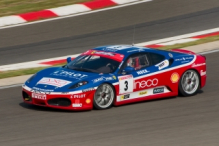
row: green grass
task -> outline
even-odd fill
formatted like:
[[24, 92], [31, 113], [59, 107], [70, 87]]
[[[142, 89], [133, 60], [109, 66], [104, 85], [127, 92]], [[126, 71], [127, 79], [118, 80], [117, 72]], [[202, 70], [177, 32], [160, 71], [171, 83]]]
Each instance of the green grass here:
[[[0, 72], [0, 79], [5, 78], [19, 76], [24, 75], [33, 74], [45, 68], [49, 68], [47, 67], [41, 67], [37, 68], [33, 68], [27, 69], [16, 70], [10, 71]], [[171, 46], [167, 46], [159, 48], [160, 49], [168, 50], [178, 48], [182, 48], [190, 46], [202, 44], [210, 42], [217, 41], [219, 40], [219, 34], [218, 36], [214, 36], [202, 39], [201, 39], [197, 41], [186, 43], [173, 45]], [[62, 66], [66, 63], [62, 64], [58, 64], [54, 66]]]
[[91, 0], [0, 0], [0, 17], [3, 16], [13, 15], [18, 14], [29, 12], [42, 10], [45, 9], [53, 8], [62, 6], [69, 5], [77, 3], [80, 3], [88, 1], [93, 1]]
[[[43, 69], [47, 68], [49, 67], [40, 67], [36, 68], [32, 68], [26, 69], [14, 70], [10, 71], [0, 72], [0, 79], [5, 78], [20, 76], [25, 75], [33, 74]], [[58, 65], [54, 65], [57, 66], [62, 66], [66, 64], [56, 64]]]

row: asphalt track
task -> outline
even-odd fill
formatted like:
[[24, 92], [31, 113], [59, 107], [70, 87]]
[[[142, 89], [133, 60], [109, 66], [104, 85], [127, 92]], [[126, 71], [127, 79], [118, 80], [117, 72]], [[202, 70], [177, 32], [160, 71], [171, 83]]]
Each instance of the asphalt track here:
[[[0, 146], [61, 146], [83, 145], [96, 146], [108, 146], [117, 145], [134, 146], [138, 145], [161, 146], [218, 146], [219, 140], [219, 118], [218, 113], [219, 109], [218, 92], [219, 72], [218, 67], [219, 57], [218, 59], [219, 52], [206, 55], [207, 59], [207, 85], [195, 96], [186, 98], [178, 97], [132, 104], [113, 108], [101, 111], [95, 110], [83, 112], [70, 112], [50, 109], [28, 105], [22, 102], [21, 93], [21, 87], [17, 87], [0, 90]], [[199, 0], [178, 1], [170, 0], [163, 1], [156, 0], [152, 2], [134, 6], [120, 9], [121, 13], [134, 16], [136, 17], [123, 17], [117, 12], [120, 10], [112, 10], [101, 13], [91, 14], [92, 16], [85, 15], [80, 17], [76, 17], [50, 22], [0, 30], [0, 52], [1, 56], [0, 60], [0, 64], [13, 63], [19, 61], [25, 61], [65, 55], [70, 52], [73, 54], [95, 45], [100, 45], [108, 43], [127, 43], [131, 40], [132, 36], [126, 35], [132, 32], [134, 18], [137, 22], [136, 33], [141, 34], [136, 36], [137, 43], [144, 41], [162, 38], [211, 28], [218, 27], [218, 11], [219, 2], [211, 0], [207, 1]], [[94, 24], [88, 26], [80, 32], [79, 27], [85, 26], [74, 23], [71, 31], [67, 31], [71, 22], [75, 22], [76, 18], [82, 24], [89, 21]], [[110, 18], [114, 23], [109, 23], [101, 17]], [[92, 21], [93, 19], [99, 20], [104, 26]], [[150, 13], [141, 14], [137, 10], [145, 11]], [[120, 23], [115, 23], [115, 19], [121, 19]], [[60, 27], [65, 24], [67, 27]], [[147, 33], [143, 32], [144, 29]]]
[[70, 54], [80, 53], [86, 50], [97, 46], [109, 44], [132, 44], [133, 29], [136, 24], [135, 43], [140, 43], [142, 42], [170, 37], [218, 27], [219, 21], [218, 17], [219, 15], [219, 0], [164, 0], [153, 0], [153, 1], [120, 8], [74, 17], [57, 20], [41, 23], [5, 29], [0, 29], [0, 65], [4, 65], [9, 64], [48, 58], [64, 56]]
[[181, 97], [177, 97], [147, 102], [138, 103], [116, 107], [106, 110], [99, 111], [95, 110], [83, 112], [70, 112], [50, 109], [28, 105], [22, 102], [21, 93], [21, 87], [11, 88], [0, 90], [1, 95], [0, 102], [0, 145], [3, 146], [74, 146], [111, 146], [115, 145], [134, 146], [140, 145], [145, 146], [218, 146], [219, 141], [218, 137], [219, 133], [219, 116], [218, 84], [219, 80], [218, 76], [219, 72], [218, 67], [219, 57], [219, 52], [215, 53], [207, 54], [207, 85], [195, 96], [185, 98]]

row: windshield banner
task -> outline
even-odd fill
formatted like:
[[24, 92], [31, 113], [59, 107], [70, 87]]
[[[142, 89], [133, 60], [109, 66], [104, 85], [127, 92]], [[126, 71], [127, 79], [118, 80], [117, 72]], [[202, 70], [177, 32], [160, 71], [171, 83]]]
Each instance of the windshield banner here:
[[108, 58], [121, 62], [123, 60], [124, 56], [124, 55], [112, 52], [108, 52], [96, 50], [89, 50], [82, 54], [83, 55], [93, 55], [100, 56]]

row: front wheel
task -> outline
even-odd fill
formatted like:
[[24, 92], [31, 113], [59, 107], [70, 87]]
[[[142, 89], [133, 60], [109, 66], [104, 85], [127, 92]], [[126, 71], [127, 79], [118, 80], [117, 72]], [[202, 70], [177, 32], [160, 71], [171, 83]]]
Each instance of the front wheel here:
[[184, 96], [190, 96], [194, 95], [198, 92], [200, 85], [200, 79], [198, 73], [194, 70], [187, 70], [182, 76], [180, 80], [179, 87], [179, 92]]
[[104, 83], [105, 84], [101, 84], [97, 89], [95, 93], [93, 103], [95, 108], [98, 109], [106, 109], [111, 107], [113, 103], [115, 95], [115, 93], [113, 87], [111, 85]]

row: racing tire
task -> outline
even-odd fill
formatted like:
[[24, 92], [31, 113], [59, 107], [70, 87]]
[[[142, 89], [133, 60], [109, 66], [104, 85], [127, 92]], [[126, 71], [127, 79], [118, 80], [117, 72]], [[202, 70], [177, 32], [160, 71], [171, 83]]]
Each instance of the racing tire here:
[[192, 96], [196, 94], [197, 94], [197, 93], [200, 88], [200, 78], [198, 74], [195, 70], [188, 70], [184, 72], [180, 79], [179, 86], [179, 91], [182, 95], [186, 97], [188, 96]]
[[112, 105], [114, 101], [115, 97], [115, 92], [113, 87], [112, 86], [112, 85], [105, 83], [104, 83], [100, 85], [97, 89], [94, 95], [93, 104], [95, 108], [99, 110], [106, 109], [110, 108]]

